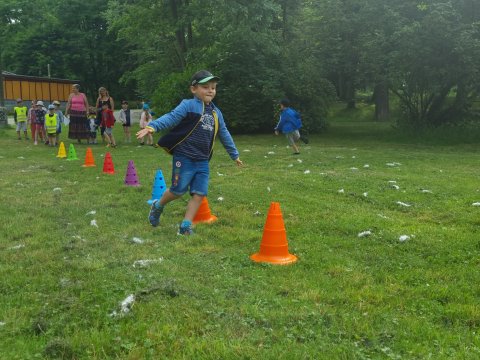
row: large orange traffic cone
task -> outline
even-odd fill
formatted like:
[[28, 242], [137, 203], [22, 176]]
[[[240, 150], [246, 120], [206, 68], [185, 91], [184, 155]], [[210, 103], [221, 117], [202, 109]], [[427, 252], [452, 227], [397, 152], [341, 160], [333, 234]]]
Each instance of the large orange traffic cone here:
[[105, 156], [103, 167], [103, 173], [112, 174], [114, 174], [115, 173], [114, 166], [110, 152], [107, 152]]
[[293, 263], [297, 261], [297, 256], [288, 253], [288, 244], [286, 236], [286, 232], [279, 202], [272, 202], [269, 210], [264, 228], [264, 231], [259, 252], [250, 256], [251, 259], [257, 262], [265, 262], [273, 264], [281, 264], [283, 265]]
[[86, 153], [84, 165], [81, 166], [85, 167], [92, 167], [96, 166], [94, 162], [93, 154], [91, 148], [89, 148], [91, 147], [87, 148]]
[[202, 202], [193, 220], [193, 224], [204, 222], [202, 223], [210, 223], [215, 221], [218, 219], [215, 215], [211, 214], [208, 203], [207, 199], [204, 195]]

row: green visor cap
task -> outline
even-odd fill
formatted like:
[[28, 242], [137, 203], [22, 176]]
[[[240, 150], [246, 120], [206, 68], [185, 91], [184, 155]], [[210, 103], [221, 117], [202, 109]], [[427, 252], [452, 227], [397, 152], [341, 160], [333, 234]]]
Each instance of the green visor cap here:
[[220, 79], [219, 77], [215, 76], [208, 71], [206, 70], [201, 70], [193, 75], [191, 79], [191, 86], [194, 86], [198, 84], [204, 84], [212, 80], [219, 81]]

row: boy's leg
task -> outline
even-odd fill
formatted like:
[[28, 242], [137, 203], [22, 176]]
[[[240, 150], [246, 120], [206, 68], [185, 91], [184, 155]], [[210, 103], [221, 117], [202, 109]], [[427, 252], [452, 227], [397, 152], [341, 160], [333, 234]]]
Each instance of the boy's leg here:
[[202, 195], [194, 194], [191, 198], [188, 203], [187, 208], [185, 215], [185, 220], [192, 222], [195, 216], [196, 215], [201, 204], [204, 196]]
[[169, 189], [167, 189], [163, 194], [160, 200], [155, 200], [152, 204], [149, 215], [149, 221], [151, 225], [155, 227], [159, 225], [160, 221], [160, 216], [162, 213], [165, 205], [174, 200], [175, 200], [181, 196], [179, 196], [172, 193], [171, 193]]

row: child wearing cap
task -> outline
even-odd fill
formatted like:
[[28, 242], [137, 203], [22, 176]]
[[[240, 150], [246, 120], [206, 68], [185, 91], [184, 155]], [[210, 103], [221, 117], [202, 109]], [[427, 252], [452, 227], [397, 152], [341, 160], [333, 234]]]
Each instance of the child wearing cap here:
[[61, 131], [62, 131], [62, 125], [64, 122], [64, 117], [63, 113], [60, 109], [60, 105], [61, 105], [60, 101], [56, 100], [51, 103], [54, 105], [56, 116], [57, 114], [57, 120], [56, 139], [56, 144], [59, 144]]
[[35, 138], [34, 145], [38, 145], [38, 138], [40, 138], [45, 141], [45, 145], [49, 143], [46, 136], [45, 131], [45, 116], [47, 111], [46, 110], [42, 101], [37, 101], [35, 109]]
[[54, 105], [51, 103], [48, 107], [48, 112], [45, 116], [45, 127], [48, 138], [48, 145], [51, 146], [56, 146], [56, 138], [57, 130], [58, 116], [55, 111], [56, 110]]
[[131, 124], [131, 112], [128, 106], [128, 102], [124, 100], [121, 104], [122, 108], [120, 111], [119, 116], [120, 121], [122, 124], [124, 132], [124, 140], [127, 144], [131, 142], [131, 134], [130, 130]]
[[21, 131], [23, 131], [24, 132], [25, 140], [28, 140], [27, 126], [27, 122], [28, 118], [27, 116], [28, 111], [27, 107], [23, 105], [23, 100], [21, 99], [17, 99], [17, 104], [14, 108], [14, 120], [16, 125], [16, 129], [18, 140], [21, 140]]
[[[143, 106], [142, 112], [140, 118], [139, 124], [141, 129], [145, 129], [152, 120], [153, 119], [151, 114], [150, 111], [149, 105], [145, 103]], [[147, 137], [147, 145], [153, 145], [153, 137], [152, 135], [149, 131], [145, 136], [141, 138], [141, 140], [140, 144], [143, 145], [145, 144], [145, 137]]]
[[137, 132], [137, 139], [143, 138], [145, 135], [171, 128], [169, 133], [161, 137], [157, 144], [173, 155], [172, 164], [172, 186], [164, 192], [161, 198], [153, 202], [149, 215], [149, 222], [154, 227], [159, 225], [161, 215], [166, 204], [179, 198], [188, 191], [191, 195], [184, 218], [179, 227], [178, 235], [192, 235], [192, 222], [203, 199], [208, 194], [209, 168], [209, 161], [213, 153], [213, 148], [217, 134], [225, 149], [238, 167], [243, 164], [239, 157], [239, 153], [227, 128], [220, 109], [214, 105], [212, 101], [215, 96], [218, 78], [204, 69], [191, 76], [190, 89], [193, 95], [193, 99], [185, 99], [172, 111], [149, 123], [146, 128]]

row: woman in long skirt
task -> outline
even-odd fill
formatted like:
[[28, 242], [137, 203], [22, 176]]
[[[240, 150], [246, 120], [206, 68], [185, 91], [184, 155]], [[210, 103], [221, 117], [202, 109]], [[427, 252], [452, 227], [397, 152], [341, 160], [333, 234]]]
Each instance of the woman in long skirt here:
[[70, 94], [66, 108], [66, 115], [68, 115], [70, 119], [68, 139], [76, 139], [80, 144], [82, 139], [89, 139], [89, 125], [87, 116], [89, 107], [87, 98], [86, 98], [85, 94], [80, 92], [80, 87], [78, 84], [72, 85], [72, 93]]

